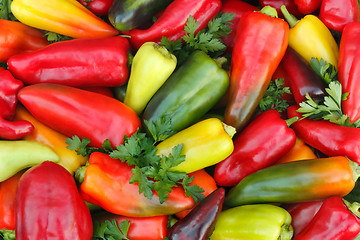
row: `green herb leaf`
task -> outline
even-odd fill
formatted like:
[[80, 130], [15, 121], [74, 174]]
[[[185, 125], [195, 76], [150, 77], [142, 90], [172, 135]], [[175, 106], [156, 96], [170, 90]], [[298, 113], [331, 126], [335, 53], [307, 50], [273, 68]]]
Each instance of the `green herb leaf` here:
[[130, 240], [127, 236], [130, 225], [130, 223], [128, 220], [122, 221], [118, 226], [116, 220], [111, 220], [113, 221], [106, 220], [105, 222], [101, 224], [97, 221], [94, 222], [93, 227], [93, 235], [92, 239], [95, 240], [101, 239], [102, 240]]
[[193, 176], [190, 178], [187, 176], [183, 179], [182, 184], [185, 191], [185, 195], [189, 197], [191, 196], [196, 204], [197, 204], [205, 198], [206, 197], [202, 194], [204, 191], [203, 189], [196, 185], [191, 186], [189, 185], [193, 180], [194, 177]]
[[5, 240], [13, 240], [17, 239], [15, 237], [15, 231], [13, 230], [1, 229], [0, 232], [0, 239]]
[[88, 144], [90, 144], [90, 139], [84, 138], [83, 136], [82, 140], [77, 136], [76, 135], [71, 138], [67, 138], [66, 140], [66, 144], [69, 146], [65, 147], [71, 150], [75, 150], [76, 151], [78, 155], [87, 156], [89, 152], [87, 146], [88, 148]]
[[259, 107], [261, 111], [265, 111], [269, 109], [275, 109], [280, 112], [282, 112], [286, 110], [289, 106], [288, 101], [282, 97], [286, 94], [291, 94], [289, 87], [284, 87], [284, 80], [285, 79], [282, 78], [278, 79], [273, 80], [275, 81], [270, 81], [270, 83], [262, 99], [260, 100]]
[[11, 6], [12, 0], [0, 0], [0, 19], [10, 20], [13, 21], [17, 21], [16, 17], [12, 14], [10, 4]]
[[59, 42], [60, 41], [64, 41], [72, 39], [71, 37], [59, 34], [60, 33], [50, 32], [46, 32], [44, 36], [46, 37], [48, 42], [51, 43]]
[[326, 84], [328, 84], [332, 81], [337, 81], [337, 71], [335, 67], [326, 61], [322, 58], [320, 60], [317, 58], [311, 58], [310, 63], [310, 65], [316, 74], [321, 77]]
[[168, 116], [163, 116], [153, 121], [155, 122], [150, 122], [144, 119], [144, 123], [148, 131], [151, 135], [155, 142], [156, 143], [163, 141], [174, 134], [175, 134], [175, 132], [172, 128], [171, 122], [171, 118]]

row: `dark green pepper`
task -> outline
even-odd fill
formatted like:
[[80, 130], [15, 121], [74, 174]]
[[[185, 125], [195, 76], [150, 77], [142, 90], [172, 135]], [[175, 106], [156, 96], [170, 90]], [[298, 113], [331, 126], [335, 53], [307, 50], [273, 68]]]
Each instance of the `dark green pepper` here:
[[160, 119], [164, 117], [170, 117], [173, 131], [179, 131], [193, 124], [209, 111], [221, 98], [225, 93], [229, 85], [229, 77], [225, 70], [221, 67], [219, 63], [211, 58], [205, 53], [201, 51], [196, 51], [189, 56], [184, 64], [177, 69], [175, 71], [153, 97], [148, 104], [144, 112], [143, 119], [152, 122]]
[[151, 22], [152, 18], [159, 12], [167, 6], [173, 1], [171, 0], [115, 0], [112, 5], [109, 11], [108, 16], [110, 22], [114, 27], [120, 31], [125, 31], [133, 29], [141, 26], [146, 23]]

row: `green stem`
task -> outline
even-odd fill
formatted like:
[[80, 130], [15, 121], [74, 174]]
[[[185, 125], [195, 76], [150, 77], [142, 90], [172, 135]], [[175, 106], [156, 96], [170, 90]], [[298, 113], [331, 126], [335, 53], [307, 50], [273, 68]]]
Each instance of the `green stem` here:
[[228, 61], [226, 57], [219, 57], [215, 59], [214, 60], [220, 68], [221, 68], [223, 64], [224, 64]]
[[296, 117], [293, 117], [289, 119], [285, 120], [287, 124], [288, 128], [289, 127], [295, 122], [299, 120], [299, 117], [295, 116]]
[[270, 6], [265, 6], [259, 11], [262, 13], [267, 15], [271, 17], [278, 18], [278, 15], [276, 9]]
[[278, 240], [291, 240], [293, 236], [293, 229], [291, 225], [283, 225], [281, 228], [281, 232], [279, 237]]
[[280, 9], [284, 16], [286, 20], [289, 24], [292, 29], [299, 21], [295, 16], [289, 13], [285, 5], [282, 5], [280, 8]]
[[359, 218], [360, 218], [360, 213], [359, 208], [360, 210], [360, 204], [357, 202], [355, 202], [351, 203], [344, 199], [343, 200], [343, 201], [347, 207], [353, 214]]
[[222, 122], [225, 132], [232, 138], [236, 133], [236, 129], [233, 127]]
[[357, 180], [360, 176], [360, 168], [359, 164], [348, 159], [350, 167], [351, 167], [353, 175], [353, 179], [355, 183]]
[[83, 166], [79, 167], [76, 171], [75, 174], [75, 178], [77, 183], [80, 184], [84, 181], [86, 169], [89, 164], [88, 160], [85, 166]]

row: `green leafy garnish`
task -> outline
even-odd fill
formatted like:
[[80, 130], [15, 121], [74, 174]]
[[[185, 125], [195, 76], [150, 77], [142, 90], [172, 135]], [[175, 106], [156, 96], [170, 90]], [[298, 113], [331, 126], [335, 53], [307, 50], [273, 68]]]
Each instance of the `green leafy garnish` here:
[[16, 17], [12, 14], [10, 6], [12, 2], [12, 0], [0, 0], [0, 19], [10, 20], [13, 21], [17, 21]]
[[322, 58], [320, 60], [317, 58], [311, 58], [310, 63], [311, 68], [312, 68], [317, 75], [321, 77], [326, 84], [328, 84], [332, 81], [336, 81], [337, 79], [337, 71], [335, 67], [331, 64], [326, 61]]
[[0, 232], [0, 239], [5, 240], [13, 240], [17, 239], [15, 237], [15, 231], [13, 230], [1, 229]]
[[111, 221], [107, 220], [101, 224], [98, 221], [94, 221], [93, 228], [93, 235], [92, 239], [95, 240], [130, 240], [127, 236], [130, 225], [130, 223], [128, 220], [122, 221], [118, 226], [115, 220]]
[[52, 32], [46, 32], [44, 36], [46, 37], [48, 42], [51, 43], [53, 43], [62, 41], [71, 40], [72, 38], [68, 36], [63, 35], [58, 33]]
[[289, 106], [288, 101], [282, 97], [286, 94], [291, 94], [290, 88], [288, 87], [284, 87], [284, 81], [283, 77], [278, 79], [273, 80], [275, 81], [270, 81], [270, 83], [262, 99], [260, 100], [259, 107], [261, 111], [265, 111], [269, 109], [275, 109], [280, 112], [282, 112], [286, 110]]

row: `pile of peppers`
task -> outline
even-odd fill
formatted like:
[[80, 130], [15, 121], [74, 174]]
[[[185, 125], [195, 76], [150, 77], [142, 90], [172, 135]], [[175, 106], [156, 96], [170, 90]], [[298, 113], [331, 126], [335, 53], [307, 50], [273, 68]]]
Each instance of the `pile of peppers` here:
[[[108, 240], [242, 240], [360, 240], [360, 125], [355, 125], [360, 118], [360, 23], [359, 0], [88, 0], [0, 0], [0, 239], [11, 240]], [[347, 119], [347, 125], [340, 125], [327, 119], [307, 117], [299, 110], [305, 101], [312, 100], [314, 106], [323, 99], [328, 99], [331, 81], [337, 81], [341, 86], [339, 94], [341, 112]], [[275, 103], [266, 109], [260, 109], [270, 87], [282, 79], [287, 92], [273, 100], [286, 102], [285, 110], [276, 109]], [[166, 176], [172, 191], [165, 192], [155, 187], [161, 177]], [[156, 137], [152, 126], [166, 124], [166, 133]], [[155, 146], [155, 150], [143, 149], [132, 138]], [[178, 173], [185, 174], [190, 188], [179, 182]], [[152, 157], [138, 160], [138, 164], [129, 164], [128, 159], [134, 159], [139, 155]], [[200, 199], [188, 194], [188, 189], [197, 189]], [[329, 80], [329, 70], [335, 71], [336, 80]], [[316, 59], [321, 66], [319, 72], [312, 66]], [[144, 136], [154, 136], [154, 141], [150, 143]], [[141, 184], [145, 179], [148, 184], [149, 191]], [[157, 169], [159, 178], [150, 177]], [[144, 161], [150, 161], [151, 166], [143, 167]], [[59, 37], [56, 41], [48, 37], [55, 35]], [[181, 157], [173, 150], [180, 149]], [[139, 168], [144, 174], [139, 177]]]

